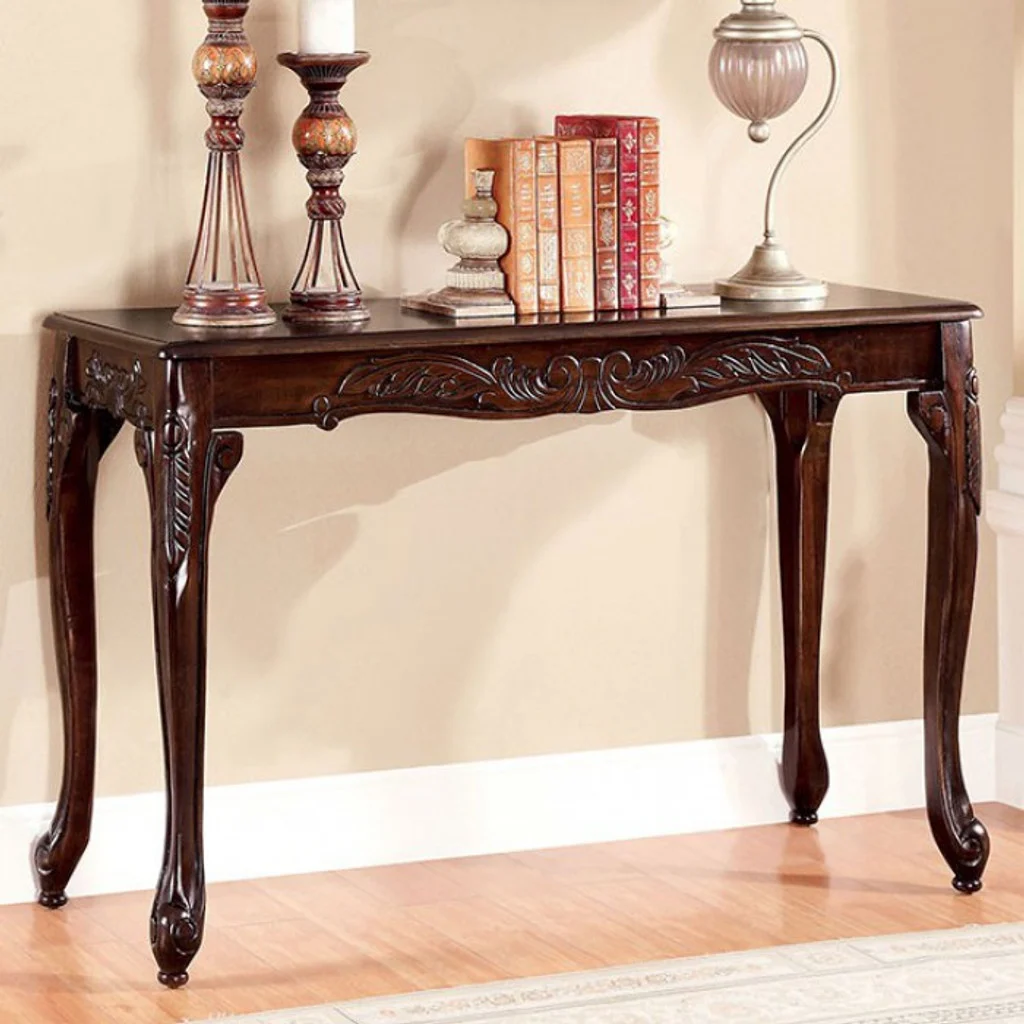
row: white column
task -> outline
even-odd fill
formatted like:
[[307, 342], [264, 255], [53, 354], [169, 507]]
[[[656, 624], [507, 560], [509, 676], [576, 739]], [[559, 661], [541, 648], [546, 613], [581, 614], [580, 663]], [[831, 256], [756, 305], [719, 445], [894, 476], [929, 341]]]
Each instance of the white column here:
[[998, 487], [986, 495], [986, 519], [997, 535], [999, 671], [999, 718], [997, 730], [997, 776], [998, 800], [1024, 808], [1024, 398], [1016, 397], [1008, 402], [1002, 419], [1003, 441], [995, 450], [998, 469]]

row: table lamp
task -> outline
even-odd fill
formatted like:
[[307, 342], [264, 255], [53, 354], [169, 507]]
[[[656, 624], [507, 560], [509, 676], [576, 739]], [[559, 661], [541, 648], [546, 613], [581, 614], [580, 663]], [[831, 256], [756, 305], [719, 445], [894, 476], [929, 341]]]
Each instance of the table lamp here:
[[803, 276], [794, 267], [775, 234], [775, 198], [781, 178], [796, 154], [817, 134], [831, 115], [838, 99], [840, 75], [836, 53], [819, 33], [799, 26], [794, 20], [776, 10], [775, 0], [742, 0], [742, 10], [725, 18], [713, 32], [716, 40], [709, 62], [710, 81], [719, 100], [734, 113], [749, 122], [748, 134], [755, 143], [767, 142], [771, 133], [769, 122], [790, 110], [803, 94], [808, 78], [808, 58], [803, 39], [811, 39], [823, 47], [831, 65], [832, 80], [826, 104], [815, 120], [787, 149], [771, 177], [766, 200], [764, 242], [756, 247], [750, 260], [734, 277], [716, 282], [716, 291], [725, 298], [756, 301], [793, 301], [823, 299], [828, 293], [827, 283]]

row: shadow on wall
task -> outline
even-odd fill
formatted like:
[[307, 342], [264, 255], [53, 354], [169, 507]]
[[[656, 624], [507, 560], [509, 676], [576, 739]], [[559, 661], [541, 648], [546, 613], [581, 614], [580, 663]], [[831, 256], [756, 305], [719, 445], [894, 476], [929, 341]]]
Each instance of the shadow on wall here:
[[[748, 735], [751, 731], [750, 690], [753, 648], [766, 573], [769, 481], [774, 454], [766, 418], [756, 398], [745, 398], [713, 405], [705, 410], [700, 436], [686, 438], [686, 421], [678, 418], [693, 414], [635, 416], [633, 429], [654, 441], [675, 446], [686, 440], [706, 446], [708, 473], [707, 577], [708, 581], [704, 677], [704, 709], [703, 736], [715, 737]], [[680, 507], [680, 521], [687, 511]]]
[[[1010, 308], [1009, 269], [1000, 281], [989, 273], [992, 238], [986, 237], [1011, 186], [995, 180], [987, 191], [977, 167], [1011, 168], [1010, 138], [1005, 160], [991, 158], [1003, 132], [995, 128], [994, 104], [1010, 102], [1012, 82], [1002, 94], [991, 76], [1002, 73], [1003, 57], [993, 52], [984, 74], [963, 67], [967, 54], [987, 52], [997, 20], [1012, 13], [1013, 4], [993, 4], [987, 14], [993, 22], [965, 24], [955, 6], [910, 0], [899, 3], [850, 3], [850, 37], [861, 73], [848, 87], [858, 112], [857, 140], [869, 202], [855, 226], [861, 237], [851, 243], [872, 256], [864, 262], [864, 282], [920, 292], [968, 297], [999, 310]], [[871, 692], [865, 680], [889, 679], [889, 718], [912, 718], [920, 714], [921, 647], [906, 638], [922, 636], [926, 523], [926, 449], [906, 416], [903, 395], [846, 399], [837, 427], [834, 472], [835, 527], [854, 521], [861, 525], [857, 537], [847, 537], [829, 570], [823, 693], [827, 717], [861, 722]], [[965, 710], [991, 708], [995, 693], [994, 570], [991, 538], [982, 528], [979, 578]], [[989, 438], [993, 438], [1006, 386], [992, 377], [983, 406]], [[988, 359], [1001, 359], [998, 349], [981, 344], [976, 351], [983, 382]], [[998, 324], [982, 323], [978, 333], [986, 338]]]
[[[419, 275], [424, 258], [437, 262], [437, 273], [445, 266], [435, 241], [440, 222], [457, 215], [462, 191], [462, 139], [468, 135], [531, 135], [551, 131], [551, 117], [560, 103], [556, 94], [542, 107], [521, 104], [515, 83], [527, 82], [568, 63], [583, 63], [580, 75], [593, 92], [601, 93], [600, 69], [586, 66], [586, 56], [660, 11], [665, 0], [643, 0], [614, 7], [614, 16], [595, 16], [593, 0], [517, 0], [513, 10], [498, 19], [466, 0], [402, 0], [360, 6], [359, 37], [372, 39], [375, 52], [370, 70], [386, 88], [364, 87], [360, 93], [358, 125], [366, 152], [373, 146], [375, 159], [352, 171], [365, 184], [360, 209], [352, 208], [350, 231], [368, 236], [386, 222], [389, 240], [373, 281], [384, 295], [429, 283]], [[390, 200], [396, 190], [404, 197], [396, 204]]]

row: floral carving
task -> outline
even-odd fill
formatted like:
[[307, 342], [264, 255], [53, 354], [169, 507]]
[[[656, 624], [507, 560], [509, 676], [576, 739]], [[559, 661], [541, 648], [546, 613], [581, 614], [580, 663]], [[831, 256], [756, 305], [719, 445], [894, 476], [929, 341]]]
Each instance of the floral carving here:
[[188, 421], [182, 415], [172, 415], [166, 421], [163, 428], [163, 456], [167, 478], [166, 496], [167, 506], [166, 513], [165, 542], [169, 571], [173, 575], [180, 569], [188, 554], [191, 542], [193, 503], [191, 482], [192, 459], [190, 429]]
[[[168, 416], [163, 426], [159, 448], [155, 445], [154, 430], [141, 428], [135, 434], [135, 452], [139, 464], [145, 473], [151, 501], [155, 510], [157, 501], [166, 501], [164, 533], [164, 546], [170, 574], [175, 575], [184, 563], [191, 545], [193, 505], [191, 485], [191, 472], [192, 460], [189, 425], [186, 419], [179, 415]], [[162, 467], [156, 463], [155, 452], [162, 461]], [[166, 481], [161, 482], [161, 467]]]
[[[978, 403], [979, 390], [977, 372], [972, 367], [967, 374], [965, 385], [963, 433], [962, 437], [964, 464], [964, 488], [970, 498], [976, 514], [980, 514], [982, 503], [982, 471], [980, 410]], [[949, 404], [946, 392], [926, 392], [910, 395], [911, 411], [919, 426], [928, 432], [948, 460], [954, 457], [954, 451], [950, 442], [953, 435]]]
[[980, 514], [982, 503], [981, 423], [978, 397], [980, 392], [977, 370], [972, 367], [967, 375], [966, 388], [965, 436], [965, 467], [968, 490], [976, 510]]
[[[135, 450], [138, 463], [145, 473], [151, 501], [166, 502], [164, 543], [169, 573], [173, 576], [183, 567], [191, 548], [196, 502], [193, 496], [194, 482], [192, 476], [195, 455], [190, 424], [186, 417], [172, 414], [164, 423], [159, 448], [163, 476], [161, 480], [154, 457], [155, 442], [153, 429], [138, 429], [135, 434]], [[205, 454], [203, 488], [208, 527], [213, 507], [225, 483], [241, 460], [243, 449], [243, 436], [237, 432], [220, 432], [213, 435]]]
[[146, 388], [141, 362], [136, 359], [130, 369], [106, 362], [94, 353], [86, 363], [83, 401], [87, 406], [105, 410], [118, 419], [127, 419], [140, 427], [149, 423], [149, 414], [144, 397]]
[[240, 463], [244, 445], [242, 433], [230, 431], [216, 433], [212, 438], [208, 454], [207, 473], [207, 501], [208, 517], [212, 515], [213, 507], [228, 479]]
[[52, 510], [55, 470], [56, 426], [57, 420], [58, 386], [55, 379], [51, 379], [49, 393], [47, 420], [48, 432], [47, 456], [46, 491], [46, 516], [48, 520], [51, 516]]
[[154, 907], [150, 921], [150, 938], [153, 945], [164, 939], [177, 956], [194, 956], [201, 942], [202, 928], [189, 907], [173, 902]]
[[687, 400], [715, 391], [737, 393], [755, 386], [810, 381], [840, 390], [844, 381], [821, 350], [809, 344], [756, 336], [703, 347], [689, 354], [683, 346], [672, 345], [638, 359], [621, 350], [602, 356], [557, 355], [539, 367], [520, 361], [513, 355], [501, 355], [485, 366], [457, 354], [408, 353], [387, 357], [375, 357], [349, 370], [333, 396], [319, 395], [312, 407], [318, 425], [332, 430], [345, 416], [376, 409], [475, 414], [542, 415], [552, 413], [593, 413], [618, 409], [637, 410], [670, 408], [686, 404]]
[[936, 442], [944, 454], [949, 455], [949, 443], [950, 421], [949, 412], [944, 393], [940, 392], [926, 392], [911, 396], [911, 401], [916, 403], [920, 422]]
[[48, 404], [47, 421], [48, 434], [47, 441], [46, 500], [46, 516], [48, 521], [52, 514], [57, 475], [60, 470], [58, 464], [63, 458], [63, 452], [70, 440], [73, 424], [73, 413], [66, 403], [60, 401], [60, 390], [56, 379], [51, 379]]
[[202, 942], [205, 911], [203, 896], [201, 891], [192, 898], [191, 904], [181, 892], [172, 892], [170, 901], [164, 902], [160, 891], [150, 916], [150, 942], [155, 957], [160, 967], [158, 978], [162, 984], [175, 988], [187, 983], [188, 977], [187, 967], [198, 952]]

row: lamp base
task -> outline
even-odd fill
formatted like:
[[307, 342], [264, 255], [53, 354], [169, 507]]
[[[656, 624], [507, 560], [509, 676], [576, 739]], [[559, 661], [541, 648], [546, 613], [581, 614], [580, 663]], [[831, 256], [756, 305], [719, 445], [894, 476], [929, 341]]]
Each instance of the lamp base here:
[[756, 247], [750, 260], [734, 277], [717, 281], [714, 290], [724, 298], [736, 300], [769, 302], [782, 301], [807, 301], [824, 299], [830, 291], [826, 282], [801, 275], [792, 265], [784, 248], [776, 242], [768, 240]]

